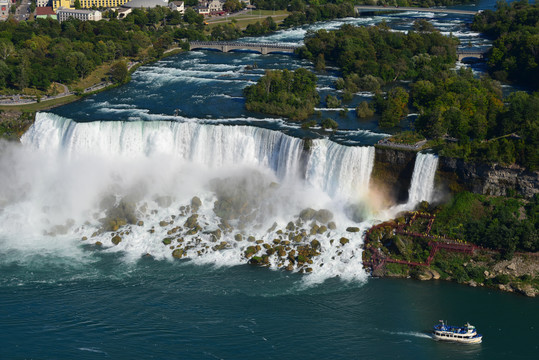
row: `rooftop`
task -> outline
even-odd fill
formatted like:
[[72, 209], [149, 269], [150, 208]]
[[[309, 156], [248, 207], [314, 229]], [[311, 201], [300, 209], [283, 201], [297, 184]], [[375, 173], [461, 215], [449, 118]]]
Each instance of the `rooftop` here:
[[52, 7], [48, 6], [46, 7], [36, 7], [36, 16], [52, 15], [56, 15]]

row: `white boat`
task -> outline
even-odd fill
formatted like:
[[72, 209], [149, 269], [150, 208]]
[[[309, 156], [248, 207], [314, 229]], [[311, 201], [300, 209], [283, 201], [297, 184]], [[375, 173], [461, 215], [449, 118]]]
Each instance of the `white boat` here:
[[440, 320], [440, 324], [434, 326], [433, 332], [433, 336], [435, 340], [447, 341], [463, 343], [471, 344], [482, 343], [482, 335], [477, 333], [476, 328], [468, 323], [461, 327], [455, 326], [446, 325], [444, 321]]

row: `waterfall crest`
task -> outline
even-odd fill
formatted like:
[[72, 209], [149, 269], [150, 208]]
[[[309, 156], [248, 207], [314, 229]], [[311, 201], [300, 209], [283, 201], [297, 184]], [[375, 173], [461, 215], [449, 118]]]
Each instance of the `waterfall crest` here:
[[294, 178], [305, 178], [307, 183], [331, 196], [347, 197], [367, 193], [370, 177], [374, 162], [374, 147], [350, 147], [341, 145], [325, 139], [314, 139], [311, 151], [306, 162], [306, 166], [302, 166], [303, 140], [289, 136], [277, 131], [254, 127], [199, 124], [194, 122], [146, 122], [142, 121], [130, 122], [100, 122], [78, 123], [54, 114], [46, 113], [37, 113], [35, 125], [21, 138], [22, 143], [33, 148], [58, 152], [70, 156], [89, 154], [105, 156], [119, 156], [131, 158], [164, 154], [213, 168], [225, 167], [231, 165], [256, 165], [271, 169], [279, 180]]

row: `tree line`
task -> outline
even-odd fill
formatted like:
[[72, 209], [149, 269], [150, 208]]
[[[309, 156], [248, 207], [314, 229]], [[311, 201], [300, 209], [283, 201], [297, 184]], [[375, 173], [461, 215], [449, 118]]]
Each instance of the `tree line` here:
[[379, 127], [398, 130], [402, 120], [411, 110], [420, 114], [409, 126], [416, 132], [430, 139], [436, 140], [441, 154], [473, 161], [494, 162], [505, 164], [520, 164], [531, 170], [539, 169], [539, 93], [516, 92], [504, 99], [500, 83], [487, 76], [476, 78], [469, 69], [453, 70], [458, 39], [441, 35], [431, 24], [424, 20], [414, 22], [414, 30], [405, 34], [393, 32], [383, 24], [371, 27], [354, 27], [346, 24], [340, 29], [332, 31], [321, 30], [306, 35], [305, 47], [300, 50], [300, 55], [313, 61], [316, 68], [322, 71], [327, 60], [336, 65], [342, 70], [342, 76], [335, 84], [336, 88], [344, 91], [342, 97], [344, 101], [352, 98], [351, 94], [361, 90], [375, 92], [374, 102], [360, 104], [356, 110], [358, 117], [371, 116], [373, 107], [377, 110]]
[[496, 11], [486, 10], [476, 16], [472, 25], [472, 29], [483, 33], [493, 39], [493, 46], [487, 55], [489, 71], [492, 76], [501, 81], [511, 81], [525, 86], [535, 90], [539, 90], [539, 4], [529, 4], [527, 0], [521, 0], [509, 4], [504, 1], [497, 1]]

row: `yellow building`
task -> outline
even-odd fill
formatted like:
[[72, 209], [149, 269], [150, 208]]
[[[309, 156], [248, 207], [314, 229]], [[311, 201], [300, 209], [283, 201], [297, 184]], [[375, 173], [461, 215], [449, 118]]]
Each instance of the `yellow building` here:
[[[97, 8], [110, 8], [119, 7], [124, 4], [130, 0], [79, 0], [80, 2], [81, 9], [89, 9], [94, 6]], [[56, 11], [60, 7], [70, 8], [74, 8], [74, 0], [53, 0], [53, 9]]]
[[52, 0], [53, 10], [56, 12], [57, 9], [61, 7], [68, 8], [73, 8], [73, 6], [71, 0]]

